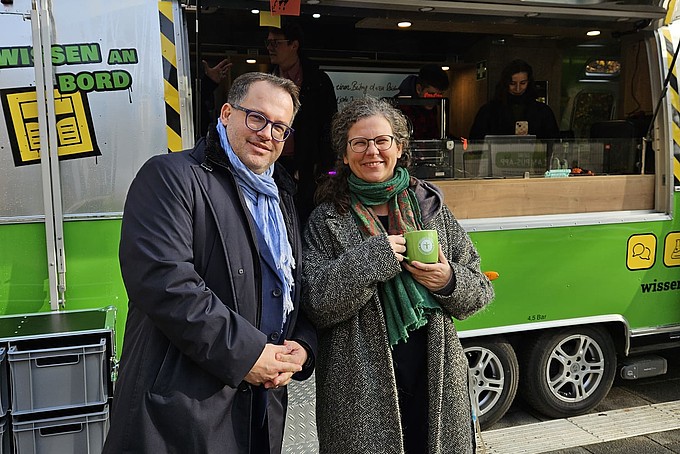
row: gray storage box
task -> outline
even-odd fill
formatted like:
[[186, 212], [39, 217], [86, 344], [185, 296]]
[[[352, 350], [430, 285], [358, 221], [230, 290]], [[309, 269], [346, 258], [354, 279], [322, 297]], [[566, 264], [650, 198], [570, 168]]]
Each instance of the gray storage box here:
[[108, 391], [106, 384], [106, 365], [105, 361], [106, 341], [103, 337], [98, 344], [25, 351], [20, 351], [18, 345], [10, 345], [8, 356], [12, 386], [12, 413], [16, 415], [39, 411], [52, 410], [107, 403]]
[[2, 417], [0, 420], [0, 454], [11, 454], [10, 445], [10, 434], [8, 425], [9, 417]]
[[101, 412], [58, 418], [45, 419], [23, 422], [13, 422], [12, 427], [14, 439], [14, 448], [16, 453], [21, 454], [75, 453], [82, 454], [100, 454], [108, 431], [109, 424], [108, 405]]
[[8, 379], [7, 362], [7, 350], [6, 346], [2, 346], [4, 347], [0, 347], [0, 418], [5, 416], [9, 407], [9, 383]]

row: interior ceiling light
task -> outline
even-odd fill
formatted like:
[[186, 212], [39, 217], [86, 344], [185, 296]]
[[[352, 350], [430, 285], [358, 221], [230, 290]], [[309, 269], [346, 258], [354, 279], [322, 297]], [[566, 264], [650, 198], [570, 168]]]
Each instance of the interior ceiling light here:
[[409, 21], [401, 21], [396, 25], [400, 28], [407, 28], [412, 26], [412, 23]]
[[595, 36], [599, 36], [601, 34], [600, 30], [591, 30], [586, 33], [587, 36], [591, 36], [591, 37]]
[[322, 16], [318, 13], [314, 13], [313, 15], [312, 13], [312, 17], [316, 19], [320, 18]]
[[421, 12], [430, 12], [434, 10], [436, 8], [432, 7], [420, 7], [419, 10]]
[[255, 64], [257, 62], [256, 59], [246, 59], [246, 63], [251, 64]]
[[251, 12], [253, 14], [259, 14], [260, 12], [260, 10], [256, 9], [252, 9]]
[[451, 68], [448, 66], [442, 66], [441, 69], [445, 71], [447, 71]]
[[528, 18], [535, 17], [539, 16], [539, 13], [535, 12], [528, 12], [530, 13], [526, 13], [525, 16], [526, 17]]

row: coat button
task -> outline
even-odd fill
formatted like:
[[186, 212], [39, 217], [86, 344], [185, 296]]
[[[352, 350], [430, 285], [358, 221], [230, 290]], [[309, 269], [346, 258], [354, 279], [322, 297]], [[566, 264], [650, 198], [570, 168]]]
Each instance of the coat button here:
[[248, 390], [249, 386], [247, 382], [243, 381], [239, 384], [238, 388], [238, 391], [244, 392]]
[[277, 288], [273, 290], [272, 295], [275, 297], [280, 297], [282, 293], [282, 290], [279, 288]]
[[280, 333], [278, 332], [272, 332], [269, 337], [270, 337], [270, 340], [276, 342], [278, 339], [280, 335]]
[[244, 274], [244, 270], [245, 269], [241, 268], [239, 269], [238, 270], [238, 274], [240, 275]]

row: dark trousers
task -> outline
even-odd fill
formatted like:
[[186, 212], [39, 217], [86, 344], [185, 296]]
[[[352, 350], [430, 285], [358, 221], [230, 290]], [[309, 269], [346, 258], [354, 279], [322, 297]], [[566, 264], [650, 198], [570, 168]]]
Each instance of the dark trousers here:
[[427, 326], [409, 333], [409, 340], [405, 343], [400, 343], [395, 346], [392, 353], [399, 401], [399, 406], [403, 431], [403, 439], [406, 454], [427, 454], [428, 422], [428, 389], [426, 360], [427, 354]]
[[404, 445], [406, 454], [427, 454], [428, 421], [427, 416], [427, 384], [424, 383], [416, 389], [415, 393], [411, 395], [402, 390], [399, 390], [399, 400], [403, 433]]
[[264, 421], [264, 425], [260, 427], [256, 423], [254, 418], [251, 427], [251, 447], [250, 454], [269, 454], [270, 452], [268, 428], [268, 420], [265, 415]]
[[267, 391], [261, 386], [258, 387], [253, 387], [252, 415], [251, 424], [251, 445], [250, 454], [270, 454], [267, 409]]

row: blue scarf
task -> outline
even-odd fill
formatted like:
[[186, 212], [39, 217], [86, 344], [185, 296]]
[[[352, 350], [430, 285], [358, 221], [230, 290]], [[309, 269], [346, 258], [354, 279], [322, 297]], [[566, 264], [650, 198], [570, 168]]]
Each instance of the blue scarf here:
[[283, 322], [285, 323], [287, 316], [293, 309], [293, 304], [291, 296], [294, 283], [292, 271], [295, 267], [292, 249], [287, 237], [287, 230], [279, 204], [279, 193], [273, 177], [274, 165], [270, 166], [266, 171], [258, 175], [245, 166], [234, 152], [228, 140], [224, 125], [218, 120], [217, 129], [221, 144], [233, 168], [236, 181], [244, 196], [248, 208], [262, 234], [269, 249], [276, 262], [277, 273], [284, 284]]

